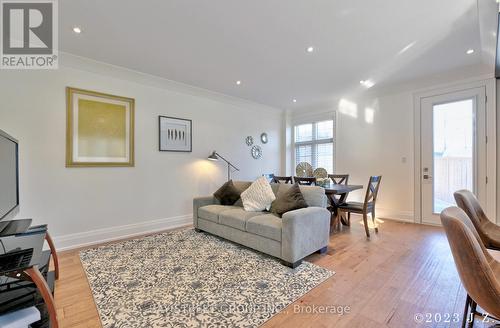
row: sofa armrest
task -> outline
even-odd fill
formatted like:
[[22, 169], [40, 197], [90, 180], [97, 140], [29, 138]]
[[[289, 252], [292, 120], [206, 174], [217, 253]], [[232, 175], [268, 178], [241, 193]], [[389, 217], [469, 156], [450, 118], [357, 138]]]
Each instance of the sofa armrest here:
[[215, 197], [213, 196], [206, 196], [202, 197], [195, 197], [193, 200], [193, 224], [196, 229], [198, 226], [198, 209], [201, 207], [215, 204]]
[[327, 209], [320, 207], [309, 207], [288, 212], [282, 215], [282, 259], [288, 262], [293, 263], [319, 250], [328, 245], [329, 241], [331, 213]]

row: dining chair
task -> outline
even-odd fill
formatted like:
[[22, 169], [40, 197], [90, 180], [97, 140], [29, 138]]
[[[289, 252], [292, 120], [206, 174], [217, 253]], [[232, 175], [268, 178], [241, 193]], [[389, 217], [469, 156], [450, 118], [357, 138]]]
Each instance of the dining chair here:
[[295, 176], [293, 177], [294, 183], [301, 185], [316, 185], [317, 179], [314, 177], [299, 177]]
[[473, 222], [463, 210], [457, 207], [449, 207], [441, 212], [440, 217], [449, 243], [456, 267], [462, 283], [467, 293], [466, 302], [463, 315], [462, 328], [468, 321], [468, 326], [472, 327], [474, 323], [474, 318], [476, 315], [485, 316], [477, 311], [477, 304], [488, 313], [488, 318], [492, 318], [496, 320], [500, 317], [500, 263], [491, 256], [486, 249]]
[[497, 225], [490, 221], [484, 212], [479, 202], [473, 193], [468, 190], [459, 190], [454, 193], [454, 197], [457, 204], [468, 216], [474, 225], [485, 247], [491, 249], [500, 250], [500, 226]]
[[330, 178], [334, 184], [343, 184], [347, 185], [348, 184], [349, 174], [330, 174], [329, 173], [328, 178]]
[[277, 176], [273, 175], [272, 183], [277, 183], [292, 184], [292, 176]]
[[377, 198], [381, 180], [382, 176], [370, 176], [365, 196], [364, 202], [347, 202], [338, 206], [338, 214], [336, 215], [341, 215], [341, 212], [346, 212], [348, 215], [348, 221], [350, 225], [350, 219], [351, 213], [362, 214], [366, 235], [369, 239], [370, 236], [367, 218], [368, 213], [371, 213], [372, 219], [376, 233], [378, 233], [378, 228], [375, 221], [375, 205]]

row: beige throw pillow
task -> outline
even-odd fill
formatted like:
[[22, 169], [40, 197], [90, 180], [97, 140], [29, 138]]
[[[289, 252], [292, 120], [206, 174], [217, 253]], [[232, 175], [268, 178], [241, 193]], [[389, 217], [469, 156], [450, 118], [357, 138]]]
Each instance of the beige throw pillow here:
[[270, 210], [271, 204], [276, 198], [269, 183], [265, 177], [260, 177], [255, 181], [240, 195], [245, 211], [251, 211], [255, 212], [259, 211]]

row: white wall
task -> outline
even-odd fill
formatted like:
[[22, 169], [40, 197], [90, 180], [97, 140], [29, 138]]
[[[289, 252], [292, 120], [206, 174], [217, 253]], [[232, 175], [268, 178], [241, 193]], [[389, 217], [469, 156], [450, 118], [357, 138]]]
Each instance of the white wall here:
[[[336, 128], [336, 138], [334, 148], [336, 173], [346, 173], [350, 175], [349, 184], [360, 184], [366, 187], [370, 175], [383, 175], [377, 210], [377, 216], [413, 221], [413, 97], [411, 91], [380, 97], [375, 96], [364, 98], [354, 96], [339, 100], [328, 112], [319, 110], [289, 113], [290, 123], [310, 120], [331, 119], [335, 116]], [[294, 174], [292, 147], [290, 145], [290, 155], [284, 159], [287, 163], [287, 173]], [[366, 190], [359, 190], [349, 194], [349, 199], [362, 201]], [[368, 118], [364, 114], [371, 111]]]
[[[409, 92], [366, 99], [357, 99], [349, 98], [339, 104], [350, 101], [349, 108], [356, 108], [356, 112], [339, 107], [337, 113], [337, 172], [350, 174], [349, 183], [367, 185], [369, 175], [382, 175], [382, 179], [377, 206], [378, 216], [394, 218], [413, 221], [414, 208], [413, 204], [414, 172], [413, 164], [414, 160], [413, 147], [413, 95]], [[350, 194], [350, 197], [362, 201], [365, 191], [361, 190]], [[369, 117], [365, 117], [371, 110], [373, 114], [373, 122]]]
[[[491, 78], [480, 76], [461, 80], [453, 80], [443, 84], [434, 85], [429, 81], [427, 87], [381, 95], [372, 94], [366, 97], [351, 97], [346, 99], [352, 102], [357, 108], [357, 117], [353, 117], [349, 112], [342, 108], [341, 100], [337, 109], [338, 113], [337, 147], [338, 151], [337, 164], [338, 172], [346, 172], [351, 174], [350, 183], [361, 183], [366, 187], [369, 176], [379, 174], [383, 176], [377, 207], [379, 217], [393, 218], [410, 221], [420, 221], [420, 211], [414, 207], [419, 206], [415, 198], [415, 121], [414, 117], [415, 111], [414, 96], [425, 93], [436, 94], [455, 91], [484, 85], [488, 99], [487, 108], [488, 117], [494, 117], [495, 103], [495, 92]], [[497, 206], [495, 199], [495, 133], [496, 135], [494, 120], [487, 123], [487, 134], [491, 136], [487, 152], [487, 176], [490, 177], [483, 205], [487, 213], [494, 213]], [[359, 191], [353, 195], [359, 200], [364, 196], [363, 192]], [[366, 116], [366, 111], [373, 111], [373, 122]], [[490, 214], [491, 218], [495, 221], [494, 214]]]
[[[0, 128], [20, 140], [20, 191], [21, 211], [18, 217], [33, 217], [36, 223], [47, 223], [59, 247], [64, 248], [116, 237], [183, 224], [191, 221], [192, 197], [210, 194], [226, 180], [226, 165], [222, 162], [210, 162], [205, 159], [215, 149], [242, 169], [232, 176], [236, 179], [253, 179], [264, 173], [279, 172], [281, 165], [282, 115], [279, 110], [193, 88], [172, 82], [66, 55], [61, 69], [40, 71], [0, 71]], [[135, 125], [135, 168], [65, 168], [66, 113], [65, 86], [75, 87], [134, 98], [136, 102]], [[193, 153], [158, 152], [158, 114], [193, 119]], [[258, 145], [261, 132], [268, 132], [270, 142], [263, 146], [263, 158], [255, 161], [250, 155], [250, 149], [245, 143], [245, 137], [251, 134]]]
[[[388, 88], [379, 91], [361, 92], [354, 93], [336, 101], [329, 109], [322, 108], [299, 110], [287, 114], [292, 117], [336, 111], [336, 173], [346, 173], [350, 174], [349, 184], [362, 184], [365, 189], [370, 175], [383, 175], [377, 206], [377, 217], [409, 221], [413, 222], [415, 218], [415, 201], [414, 197], [415, 179], [414, 165], [415, 157], [414, 134], [414, 95], [425, 90], [437, 90], [478, 80], [482, 81], [486, 78], [483, 74], [475, 78], [471, 77], [467, 78], [458, 74], [450, 74], [447, 80], [444, 75], [438, 78], [432, 77]], [[350, 194], [348, 199], [362, 201], [366, 190], [360, 190]], [[495, 96], [491, 88], [487, 88], [488, 101], [495, 103]], [[494, 125], [489, 124], [488, 129], [494, 131]], [[367, 117], [367, 111], [372, 111], [372, 117]], [[286, 157], [287, 167], [289, 167], [290, 157]], [[489, 160], [490, 164], [494, 166], [494, 160]], [[491, 84], [491, 79], [486, 83]]]
[[[500, 163], [500, 101], [496, 100], [496, 110], [497, 114], [496, 119], [496, 125], [497, 131], [496, 138], [497, 138], [496, 142], [497, 150], [496, 154], [497, 158], [496, 159], [496, 164]], [[497, 183], [496, 204], [497, 202], [496, 219], [497, 224], [500, 224], [500, 169], [497, 164], [496, 170]], [[498, 79], [496, 79], [496, 95], [495, 99], [499, 99], [500, 95], [500, 83]]]

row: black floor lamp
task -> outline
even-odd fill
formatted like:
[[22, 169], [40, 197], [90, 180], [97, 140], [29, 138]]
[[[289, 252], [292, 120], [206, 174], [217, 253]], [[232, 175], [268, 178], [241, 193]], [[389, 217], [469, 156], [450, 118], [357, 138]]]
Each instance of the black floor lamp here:
[[211, 155], [208, 156], [208, 160], [215, 161], [217, 161], [219, 158], [226, 162], [228, 166], [228, 182], [230, 179], [231, 167], [235, 169], [236, 171], [240, 171], [239, 168], [238, 168], [215, 151], [213, 151]]

